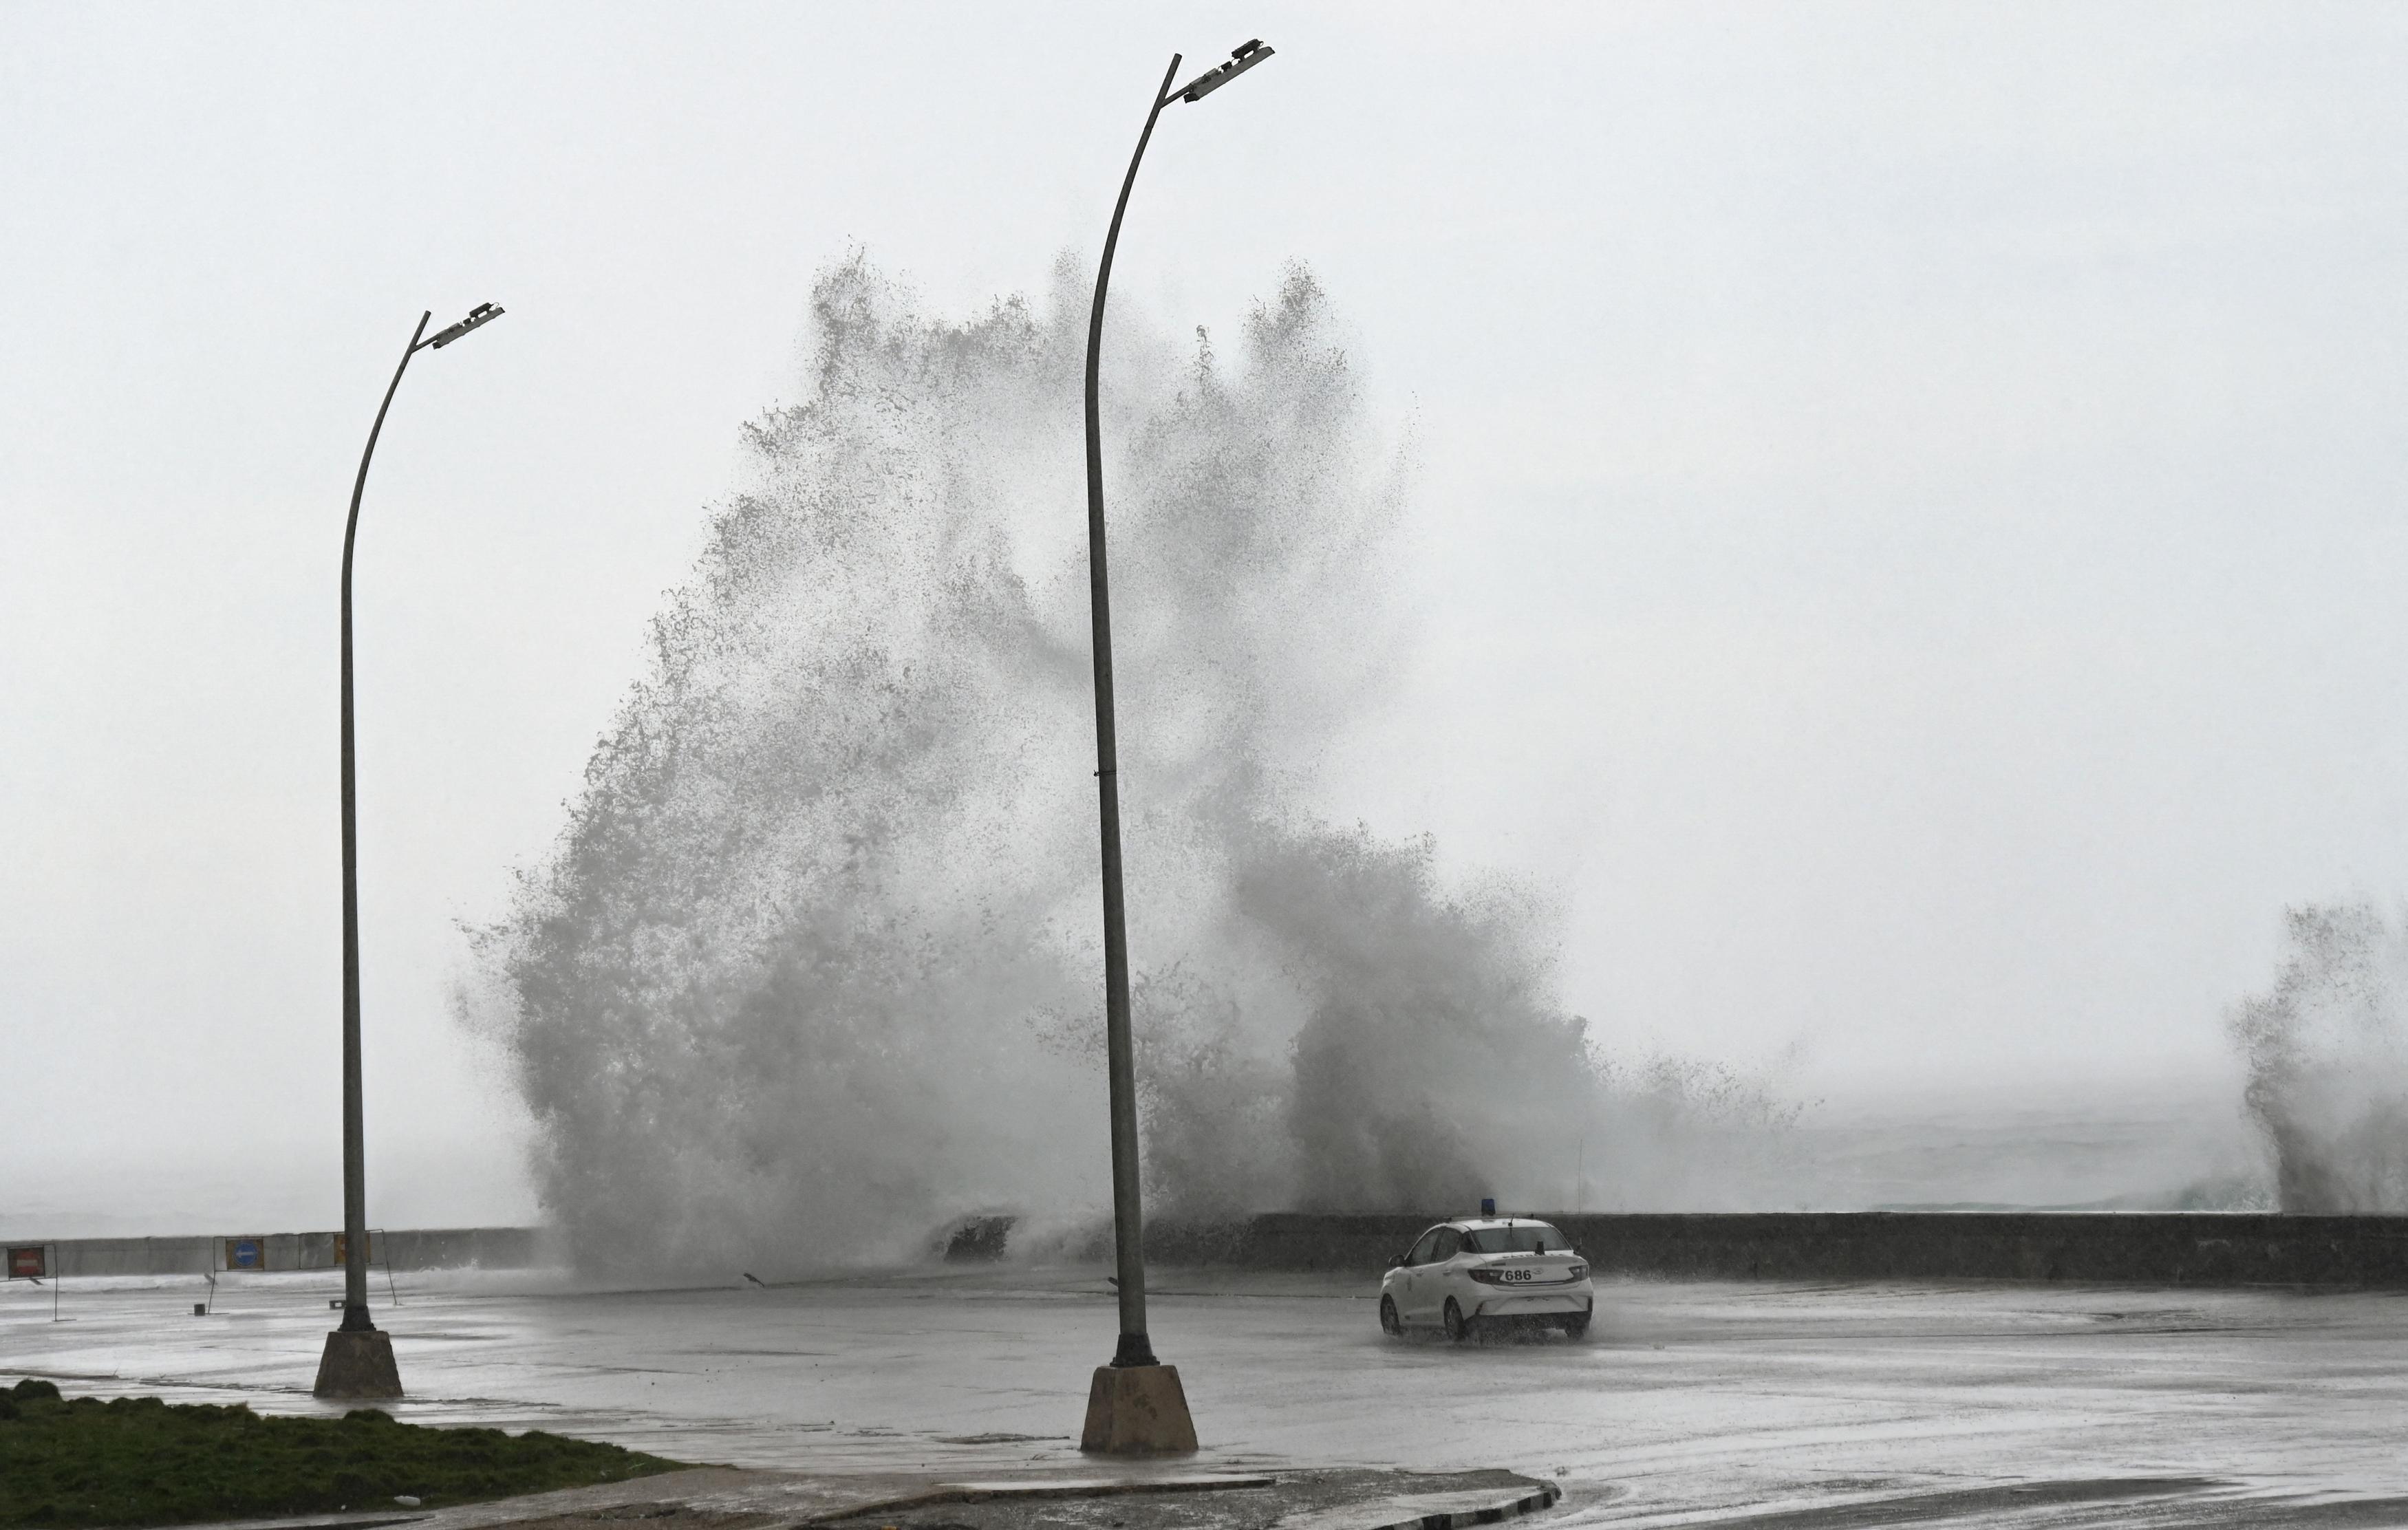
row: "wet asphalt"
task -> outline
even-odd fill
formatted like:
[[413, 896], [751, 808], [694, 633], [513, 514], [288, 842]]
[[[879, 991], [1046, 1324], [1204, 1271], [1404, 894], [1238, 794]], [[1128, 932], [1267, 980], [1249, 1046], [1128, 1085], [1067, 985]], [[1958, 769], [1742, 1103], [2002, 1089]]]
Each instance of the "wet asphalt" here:
[[[1153, 1305], [1156, 1350], [1180, 1367], [1206, 1450], [1201, 1458], [1134, 1470], [1505, 1469], [1561, 1487], [1546, 1524], [1998, 1525], [2408, 1525], [2408, 1294], [2045, 1287], [1606, 1282], [1586, 1340], [1547, 1336], [1465, 1345], [1381, 1336], [1372, 1282], [1315, 1277], [1158, 1271]], [[541, 1272], [404, 1274], [377, 1320], [393, 1333], [409, 1398], [393, 1410], [411, 1422], [533, 1427], [612, 1440], [681, 1459], [830, 1476], [1079, 1473], [1091, 1466], [1074, 1449], [1089, 1373], [1111, 1350], [1114, 1308], [1100, 1270], [992, 1267], [679, 1290], [590, 1290]], [[55, 1324], [47, 1290], [0, 1288], [0, 1377], [49, 1375], [72, 1394], [144, 1393], [303, 1413], [336, 1282], [322, 1275], [222, 1277], [212, 1315], [192, 1316], [197, 1281], [132, 1280], [69, 1285]], [[980, 1518], [948, 1509], [945, 1523], [1038, 1523]]]

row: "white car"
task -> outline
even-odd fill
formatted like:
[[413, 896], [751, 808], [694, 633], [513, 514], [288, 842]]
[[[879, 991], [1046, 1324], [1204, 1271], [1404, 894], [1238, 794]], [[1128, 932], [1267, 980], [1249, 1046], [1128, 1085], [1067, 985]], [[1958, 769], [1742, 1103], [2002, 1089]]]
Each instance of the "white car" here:
[[1594, 1292], [1586, 1262], [1555, 1226], [1533, 1219], [1484, 1217], [1445, 1223], [1428, 1229], [1383, 1278], [1380, 1312], [1381, 1327], [1393, 1337], [1412, 1327], [1439, 1326], [1455, 1341], [1469, 1337], [1476, 1326], [1511, 1323], [1556, 1326], [1573, 1338], [1584, 1335], [1593, 1312]]

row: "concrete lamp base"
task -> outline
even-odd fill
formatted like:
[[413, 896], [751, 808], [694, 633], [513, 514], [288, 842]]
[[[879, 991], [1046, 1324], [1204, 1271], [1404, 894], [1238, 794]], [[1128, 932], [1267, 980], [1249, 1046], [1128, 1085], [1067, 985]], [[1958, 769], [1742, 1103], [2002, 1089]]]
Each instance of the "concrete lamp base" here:
[[1195, 1453], [1199, 1447], [1177, 1369], [1168, 1365], [1097, 1367], [1094, 1375], [1081, 1447], [1086, 1452], [1118, 1455]]
[[313, 1392], [317, 1397], [330, 1399], [391, 1400], [404, 1396], [389, 1335], [379, 1329], [347, 1331], [338, 1329], [328, 1334]]

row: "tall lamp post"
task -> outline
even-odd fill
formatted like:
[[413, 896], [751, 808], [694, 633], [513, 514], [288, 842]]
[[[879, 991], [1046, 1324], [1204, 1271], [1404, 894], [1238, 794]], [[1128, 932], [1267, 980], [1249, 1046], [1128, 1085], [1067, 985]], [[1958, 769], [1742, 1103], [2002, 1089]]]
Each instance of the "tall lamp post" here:
[[377, 1329], [369, 1317], [367, 1288], [369, 1251], [365, 1192], [352, 639], [352, 563], [360, 507], [369, 465], [385, 417], [410, 359], [422, 349], [440, 349], [504, 313], [490, 302], [430, 338], [423, 338], [432, 312], [423, 313], [376, 416], [356, 477], [345, 534], [340, 580], [340, 780], [343, 941], [342, 983], [345, 1302], [341, 1325], [328, 1336], [313, 1392], [320, 1397], [390, 1398], [403, 1395], [388, 1334]]
[[1149, 112], [1112, 214], [1095, 288], [1085, 369], [1084, 415], [1107, 1000], [1107, 1043], [1117, 1280], [1120, 1330], [1115, 1358], [1095, 1373], [1082, 1442], [1082, 1451], [1119, 1453], [1195, 1451], [1198, 1445], [1175, 1367], [1159, 1364], [1152, 1349], [1146, 1321], [1140, 1160], [1123, 880], [1098, 398], [1101, 334], [1114, 250], [1134, 180], [1157, 118], [1174, 101], [1195, 102], [1274, 53], [1257, 38], [1234, 50], [1228, 61], [1180, 88], [1171, 88], [1182, 59], [1174, 54]]

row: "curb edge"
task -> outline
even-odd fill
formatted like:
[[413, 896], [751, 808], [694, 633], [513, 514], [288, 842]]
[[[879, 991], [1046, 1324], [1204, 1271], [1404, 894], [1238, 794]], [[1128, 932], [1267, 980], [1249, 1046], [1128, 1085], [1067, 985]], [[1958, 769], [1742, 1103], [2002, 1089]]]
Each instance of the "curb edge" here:
[[1536, 1491], [1504, 1504], [1475, 1509], [1440, 1512], [1401, 1520], [1376, 1527], [1376, 1530], [1463, 1530], [1469, 1526], [1495, 1523], [1553, 1507], [1561, 1498], [1561, 1490], [1553, 1484], [1541, 1482]]

